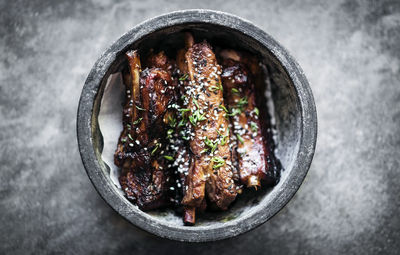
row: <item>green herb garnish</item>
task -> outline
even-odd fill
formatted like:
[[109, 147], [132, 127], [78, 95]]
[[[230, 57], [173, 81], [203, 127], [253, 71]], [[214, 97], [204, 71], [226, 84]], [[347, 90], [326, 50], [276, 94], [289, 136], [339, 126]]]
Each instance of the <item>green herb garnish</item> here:
[[178, 123], [178, 127], [181, 127], [186, 125], [187, 121], [185, 118], [183, 119]]
[[228, 138], [228, 136], [223, 136], [222, 141], [221, 139], [220, 145], [224, 146], [227, 142]]
[[197, 109], [201, 109], [200, 108], [196, 99], [194, 98], [192, 98], [193, 103], [194, 103], [197, 108]]
[[200, 154], [204, 153], [208, 151], [208, 148], [204, 149], [200, 152]]
[[219, 108], [223, 109], [226, 113], [230, 113], [229, 112], [225, 106], [223, 105], [219, 105]]
[[167, 132], [167, 138], [170, 139], [172, 138], [172, 135], [174, 131], [173, 129], [169, 129]]
[[227, 113], [228, 116], [233, 116], [237, 115], [241, 113], [241, 110], [238, 108], [233, 108], [231, 113]]
[[254, 109], [255, 114], [258, 116], [259, 116], [259, 110], [256, 106]]
[[173, 157], [168, 155], [164, 155], [163, 157], [168, 160], [171, 161], [175, 160], [174, 159]]
[[214, 157], [210, 160], [215, 163], [217, 163], [213, 165], [213, 169], [217, 169], [221, 167], [225, 164], [225, 160], [220, 157]]
[[151, 155], [153, 155], [157, 150], [159, 146], [159, 143], [157, 143], [155, 147], [151, 152]]
[[238, 134], [236, 135], [239, 141], [243, 144], [244, 143], [244, 139]]
[[239, 94], [239, 90], [235, 88], [233, 88], [231, 89], [232, 93]]
[[193, 125], [195, 126], [197, 123], [196, 124], [197, 121], [193, 115], [190, 115], [189, 118], [189, 120], [192, 124]]
[[213, 92], [220, 89], [218, 88], [220, 87], [212, 86], [211, 86], [207, 89], [212, 92]]
[[142, 117], [133, 122], [134, 126], [135, 125], [139, 124], [142, 120], [143, 118]]
[[187, 141], [191, 138], [186, 136], [185, 137], [185, 132], [182, 130], [180, 133], [180, 134], [182, 138], [183, 139]]
[[176, 125], [176, 119], [171, 115], [169, 115], [168, 118], [168, 123], [170, 126], [170, 127], [174, 128]]
[[216, 84], [218, 86], [210, 86], [208, 89], [212, 92], [217, 91], [215, 90], [219, 90], [223, 91], [223, 88], [221, 83], [220, 82]]
[[218, 141], [211, 141], [207, 136], [204, 140], [205, 146], [206, 144], [209, 148], [210, 146], [211, 152], [212, 153], [216, 150], [218, 145]]
[[190, 111], [191, 110], [186, 108], [182, 108], [177, 111], [184, 112]]
[[257, 124], [253, 122], [250, 123], [251, 129], [253, 132], [257, 132], [258, 128]]
[[205, 116], [205, 112], [204, 114], [200, 114], [200, 112], [201, 111], [197, 110], [196, 111], [192, 113], [193, 114], [189, 116], [189, 121], [195, 126], [196, 126], [198, 122], [205, 120], [206, 120]]
[[128, 133], [128, 136], [130, 140], [134, 140], [133, 139], [130, 133]]
[[242, 97], [244, 98], [241, 98], [237, 104], [237, 107], [242, 110], [243, 110], [243, 107], [248, 104], [248, 102], [247, 97]]
[[145, 109], [140, 107], [136, 105], [135, 105], [138, 110], [143, 111], [147, 111]]
[[185, 112], [189, 112], [191, 110], [189, 109], [184, 108], [177, 110], [181, 112], [181, 115], [183, 119], [185, 116]]
[[184, 74], [183, 76], [179, 78], [179, 81], [183, 81], [187, 79], [188, 78], [188, 74]]

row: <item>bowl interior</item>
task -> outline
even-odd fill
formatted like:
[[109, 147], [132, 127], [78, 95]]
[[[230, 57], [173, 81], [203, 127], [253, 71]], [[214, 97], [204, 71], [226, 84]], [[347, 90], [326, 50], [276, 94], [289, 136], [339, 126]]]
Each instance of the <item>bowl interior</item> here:
[[[259, 56], [263, 63], [267, 67], [265, 71], [268, 79], [263, 90], [265, 94], [272, 94], [272, 108], [270, 100], [265, 100], [265, 104], [268, 104], [276, 130], [275, 140], [276, 144], [276, 154], [284, 168], [279, 184], [272, 189], [280, 189], [280, 187], [292, 170], [295, 159], [299, 149], [301, 126], [301, 112], [299, 100], [294, 86], [285, 69], [272, 52], [251, 37], [232, 29], [213, 24], [201, 23], [189, 23], [169, 27], [156, 31], [142, 38], [118, 52], [115, 60], [111, 65], [107, 73], [109, 75], [120, 71], [126, 63], [123, 54], [129, 49], [137, 49], [141, 52], [146, 52], [150, 49], [168, 49], [167, 54], [183, 47], [183, 35], [182, 31], [189, 30], [193, 33], [197, 41], [205, 39], [215, 47], [221, 46], [251, 52]], [[271, 189], [265, 189], [256, 192], [247, 190], [234, 202], [228, 211], [222, 212], [207, 212], [203, 215], [198, 217], [196, 224], [192, 229], [204, 226], [213, 226], [235, 220], [239, 221], [252, 211], [259, 209], [271, 201], [270, 197]], [[102, 78], [102, 84], [95, 100], [92, 118], [92, 137], [95, 151], [104, 175], [109, 176], [109, 169], [101, 157], [103, 138], [97, 120], [105, 85], [108, 77]], [[183, 226], [181, 217], [170, 209], [164, 209], [145, 212], [159, 222], [171, 225]], [[136, 206], [131, 205], [129, 210], [138, 210]], [[119, 191], [120, 199], [127, 199]]]

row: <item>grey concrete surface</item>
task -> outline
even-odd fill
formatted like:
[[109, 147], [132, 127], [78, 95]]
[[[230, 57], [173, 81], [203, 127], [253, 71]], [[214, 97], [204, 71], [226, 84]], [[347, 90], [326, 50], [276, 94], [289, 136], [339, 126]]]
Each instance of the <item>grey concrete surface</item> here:
[[[172, 254], [366, 254], [398, 254], [400, 249], [400, 7], [399, 1], [235, 1], [100, 1], [3, 1], [0, 6], [0, 254], [41, 254], [58, 253], [81, 254], [99, 253]], [[291, 202], [273, 219], [250, 233], [228, 240], [202, 244], [185, 244], [157, 238], [135, 228], [113, 211], [100, 197], [94, 189], [84, 171], [77, 148], [75, 123], [78, 100], [86, 75], [101, 52], [122, 34], [140, 21], [175, 9], [204, 8], [226, 11], [253, 21], [285, 46], [299, 62], [308, 77], [315, 96], [319, 120], [319, 131], [317, 148], [313, 163], [305, 182]]]

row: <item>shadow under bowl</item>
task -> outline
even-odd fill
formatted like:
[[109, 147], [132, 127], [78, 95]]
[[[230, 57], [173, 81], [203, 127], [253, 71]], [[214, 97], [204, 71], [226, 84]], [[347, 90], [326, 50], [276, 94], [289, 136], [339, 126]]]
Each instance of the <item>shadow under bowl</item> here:
[[[125, 34], [107, 49], [97, 61], [91, 71], [84, 85], [79, 104], [77, 120], [77, 131], [79, 148], [84, 166], [91, 181], [104, 200], [122, 216], [136, 226], [156, 235], [175, 240], [194, 242], [219, 240], [235, 236], [255, 228], [268, 220], [286, 205], [298, 189], [305, 177], [310, 166], [315, 148], [317, 133], [317, 120], [315, 104], [312, 93], [306, 78], [299, 66], [286, 50], [266, 33], [254, 25], [238, 17], [225, 13], [207, 10], [186, 10], [171, 13], [148, 20], [138, 25]], [[220, 45], [226, 48], [243, 49], [257, 55], [267, 67], [270, 83], [269, 93], [272, 93], [273, 109], [276, 131], [276, 154], [283, 166], [280, 182], [275, 187], [257, 192], [246, 190], [226, 212], [208, 212], [198, 218], [195, 226], [184, 226], [181, 218], [168, 209], [143, 212], [125, 198], [122, 193], [111, 181], [108, 167], [102, 159], [103, 139], [97, 119], [106, 82], [110, 75], [119, 71], [126, 63], [124, 53], [130, 49], [139, 49], [142, 53], [152, 48], [178, 48], [183, 46], [182, 31], [189, 30], [194, 33], [195, 38], [204, 38], [213, 45]]]

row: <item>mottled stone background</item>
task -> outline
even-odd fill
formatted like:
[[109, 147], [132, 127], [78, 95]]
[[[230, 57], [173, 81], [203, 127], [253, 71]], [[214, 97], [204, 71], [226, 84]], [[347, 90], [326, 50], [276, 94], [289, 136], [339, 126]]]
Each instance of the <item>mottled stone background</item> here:
[[[95, 253], [220, 254], [296, 254], [397, 254], [400, 247], [400, 1], [251, 1], [204, 0], [200, 1], [117, 1], [13, 1], [1, 0], [0, 11], [0, 254], [76, 253], [81, 254]], [[189, 8], [206, 8], [226, 11], [249, 19], [269, 33], [289, 50], [303, 67], [313, 90], [318, 111], [319, 129], [317, 148], [312, 166], [304, 183], [292, 201], [273, 219], [250, 233], [228, 240], [205, 244], [187, 244], [160, 239], [133, 227], [110, 208], [98, 195], [86, 175], [77, 149], [76, 132], [76, 114], [79, 96], [87, 74], [102, 51], [127, 30], [143, 20], [166, 12]]]

